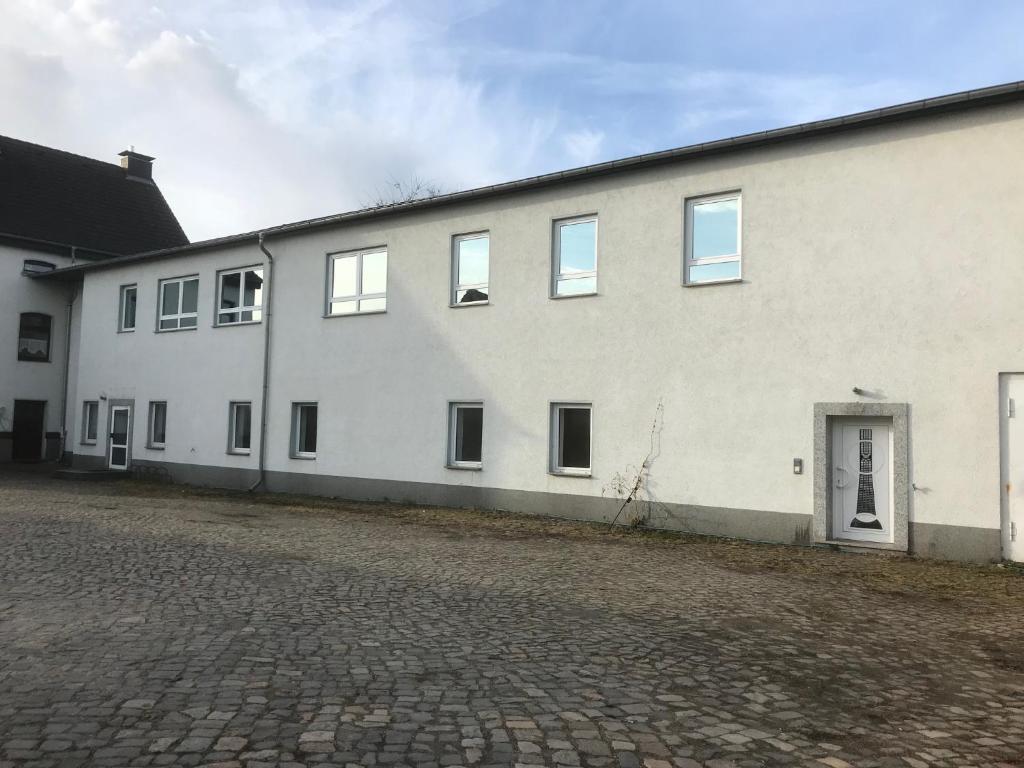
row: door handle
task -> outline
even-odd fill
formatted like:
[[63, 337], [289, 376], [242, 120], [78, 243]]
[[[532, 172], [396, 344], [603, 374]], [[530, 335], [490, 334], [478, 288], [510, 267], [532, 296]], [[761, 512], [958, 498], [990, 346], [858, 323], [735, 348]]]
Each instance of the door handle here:
[[[837, 475], [836, 482], [836, 487], [841, 489], [847, 487], [846, 483], [841, 483], [839, 478]], [[848, 470], [840, 466], [835, 467], [836, 472], [841, 472], [848, 473]]]

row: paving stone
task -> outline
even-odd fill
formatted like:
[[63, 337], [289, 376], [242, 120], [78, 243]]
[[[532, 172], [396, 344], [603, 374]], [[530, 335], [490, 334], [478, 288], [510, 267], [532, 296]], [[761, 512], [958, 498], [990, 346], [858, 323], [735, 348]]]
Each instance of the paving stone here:
[[[569, 768], [682, 768], [771, 765], [882, 768], [1011, 765], [1024, 748], [1019, 696], [1024, 674], [992, 650], [992, 639], [1024, 636], [1012, 573], [1000, 599], [974, 592], [969, 600], [934, 600], [911, 592], [934, 567], [948, 580], [982, 578], [978, 569], [775, 547], [779, 558], [809, 558], [821, 564], [821, 578], [758, 570], [743, 553], [764, 557], [757, 545], [728, 543], [737, 568], [708, 551], [723, 545], [701, 540], [660, 541], [516, 517], [329, 502], [264, 504], [257, 498], [132, 485], [57, 483], [0, 469], [0, 768], [215, 766], [222, 768], [446, 766], [562, 766]], [[903, 580], [897, 589], [867, 589], [855, 578], [860, 568], [879, 584], [879, 573]]]

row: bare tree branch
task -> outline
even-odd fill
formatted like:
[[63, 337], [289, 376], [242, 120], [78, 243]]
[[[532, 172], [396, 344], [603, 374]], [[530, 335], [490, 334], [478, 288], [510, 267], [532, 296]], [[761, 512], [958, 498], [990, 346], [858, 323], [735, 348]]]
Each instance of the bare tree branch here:
[[391, 177], [386, 185], [376, 188], [372, 196], [363, 200], [363, 207], [371, 208], [388, 206], [436, 197], [445, 194], [446, 190], [438, 183], [422, 179], [418, 175], [408, 179], [404, 180]]

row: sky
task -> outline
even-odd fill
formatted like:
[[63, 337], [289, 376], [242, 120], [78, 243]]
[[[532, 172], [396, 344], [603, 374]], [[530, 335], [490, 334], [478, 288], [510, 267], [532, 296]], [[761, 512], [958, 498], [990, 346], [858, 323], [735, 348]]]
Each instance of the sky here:
[[330, 0], [0, 0], [0, 133], [112, 162], [127, 147], [157, 157], [153, 174], [192, 241], [364, 207], [396, 181], [424, 180], [451, 191], [1024, 78], [1024, 3], [1017, 0], [803, 0], [630, 2], [626, 0]]

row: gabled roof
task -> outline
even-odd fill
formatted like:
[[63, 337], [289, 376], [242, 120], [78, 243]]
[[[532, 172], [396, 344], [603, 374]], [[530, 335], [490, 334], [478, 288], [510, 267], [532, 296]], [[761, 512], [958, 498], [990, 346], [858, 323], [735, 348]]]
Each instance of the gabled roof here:
[[152, 180], [130, 177], [121, 166], [10, 138], [0, 136], [0, 235], [74, 247], [97, 253], [123, 255], [187, 245], [189, 241], [159, 189]]
[[847, 115], [640, 155], [473, 189], [274, 226], [265, 229], [200, 241], [183, 246], [133, 254], [89, 264], [75, 265], [32, 276], [36, 279], [78, 280], [84, 272], [115, 267], [138, 261], [173, 257], [224, 246], [259, 242], [263, 239], [289, 233], [443, 207], [450, 205], [578, 182], [598, 177], [703, 158], [710, 156], [793, 142], [949, 113], [982, 108], [1024, 100], [1024, 80], [950, 94]]

